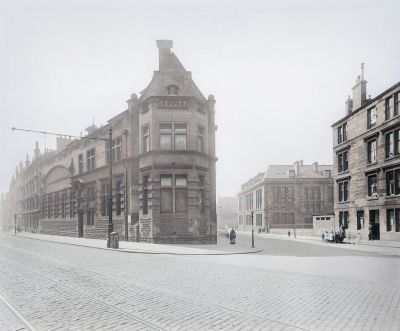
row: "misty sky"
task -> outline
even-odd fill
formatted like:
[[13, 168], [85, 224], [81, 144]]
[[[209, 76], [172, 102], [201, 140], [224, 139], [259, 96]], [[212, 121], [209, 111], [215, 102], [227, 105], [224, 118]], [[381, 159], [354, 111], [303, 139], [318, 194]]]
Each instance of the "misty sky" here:
[[27, 152], [32, 157], [35, 139], [42, 147], [55, 148], [55, 137], [11, 132], [8, 128], [13, 126], [78, 135], [94, 120], [98, 126], [127, 108], [126, 101], [132, 93], [138, 93], [146, 87], [159, 64], [155, 39], [173, 39], [175, 52], [205, 96], [212, 94], [216, 97], [217, 145], [217, 192], [219, 196], [236, 195], [242, 183], [266, 168], [268, 164], [290, 164], [299, 159], [308, 164], [317, 161], [321, 164], [332, 164], [332, 124], [345, 115], [344, 103], [360, 71], [360, 63], [365, 62], [365, 76], [368, 81], [367, 92], [373, 97], [400, 81], [400, 3], [396, 1], [312, 1], [308, 0], [276, 1], [232, 1], [224, 0], [176, 1], [161, 0], [131, 1], [77, 0], [41, 1], [0, 0], [0, 137], [2, 144], [0, 171], [0, 192], [6, 192], [14, 169]]

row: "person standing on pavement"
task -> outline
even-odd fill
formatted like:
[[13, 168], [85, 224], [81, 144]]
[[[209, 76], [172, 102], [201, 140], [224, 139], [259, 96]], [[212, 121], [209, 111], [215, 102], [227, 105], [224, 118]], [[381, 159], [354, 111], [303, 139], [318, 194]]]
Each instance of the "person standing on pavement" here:
[[235, 230], [234, 229], [233, 227], [232, 229], [229, 236], [230, 242], [230, 244], [235, 244], [236, 234]]
[[291, 234], [290, 230], [288, 230], [288, 236], [290, 239]]

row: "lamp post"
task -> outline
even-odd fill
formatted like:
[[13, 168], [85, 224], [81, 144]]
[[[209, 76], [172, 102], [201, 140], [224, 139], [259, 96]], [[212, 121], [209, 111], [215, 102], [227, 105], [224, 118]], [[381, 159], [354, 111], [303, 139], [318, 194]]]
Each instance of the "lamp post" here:
[[108, 222], [107, 243], [107, 248], [111, 248], [111, 243], [110, 238], [113, 231], [112, 210], [112, 129], [110, 124], [108, 132], [109, 134], [108, 142], [109, 146], [109, 185], [108, 206], [108, 215], [109, 217]]
[[14, 214], [14, 224], [15, 236], [17, 233], [17, 214]]
[[251, 218], [252, 232], [252, 248], [255, 248], [254, 241], [254, 213], [252, 210], [251, 214]]

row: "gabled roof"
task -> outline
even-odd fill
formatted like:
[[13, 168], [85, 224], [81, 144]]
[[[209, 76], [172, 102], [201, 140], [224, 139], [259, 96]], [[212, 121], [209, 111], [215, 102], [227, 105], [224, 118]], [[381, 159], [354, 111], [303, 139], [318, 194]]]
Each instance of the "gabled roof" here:
[[159, 49], [159, 70], [155, 71], [152, 79], [149, 84], [141, 93], [139, 100], [145, 100], [153, 96], [167, 96], [167, 86], [174, 85], [178, 87], [178, 96], [188, 96], [195, 97], [202, 101], [206, 100], [204, 96], [191, 78], [191, 72], [186, 70], [176, 55], [171, 51], [172, 41], [161, 40], [156, 43]]

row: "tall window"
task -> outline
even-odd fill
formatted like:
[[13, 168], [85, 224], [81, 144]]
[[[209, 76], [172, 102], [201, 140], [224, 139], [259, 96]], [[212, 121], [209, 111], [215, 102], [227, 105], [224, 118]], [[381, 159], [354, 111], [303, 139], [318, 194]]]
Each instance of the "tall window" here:
[[304, 191], [304, 200], [307, 214], [308, 213], [319, 212], [321, 208], [321, 191], [319, 187], [313, 187], [309, 188], [305, 188]]
[[47, 206], [48, 208], [47, 212], [48, 218], [53, 218], [54, 214], [53, 213], [54, 207], [53, 209], [54, 205], [53, 207], [54, 202], [53, 197], [53, 193], [49, 193], [48, 196], [48, 202]]
[[[202, 175], [200, 175], [199, 178], [199, 185], [200, 203], [200, 212], [202, 212], [202, 214], [205, 210], [205, 177]], [[242, 198], [240, 198], [240, 200], [239, 209], [242, 202]]]
[[122, 159], [122, 136], [115, 138], [112, 143], [112, 153], [113, 161], [118, 161]]
[[368, 162], [369, 164], [377, 162], [376, 161], [376, 140], [372, 140], [367, 142], [368, 146], [367, 144], [368, 148]]
[[88, 226], [93, 225], [94, 225], [94, 210], [91, 210], [87, 212], [87, 224]]
[[143, 125], [141, 129], [142, 143], [142, 151], [143, 153], [149, 151], [149, 124], [145, 124], [147, 125]]
[[256, 214], [256, 226], [262, 226], [262, 214]]
[[400, 153], [400, 129], [399, 129], [386, 133], [385, 138], [385, 152], [386, 158], [390, 158]]
[[396, 232], [400, 232], [400, 208], [396, 208], [392, 209], [388, 209], [386, 210], [387, 220], [387, 231], [389, 232], [391, 231]]
[[162, 123], [159, 125], [160, 139], [160, 149], [165, 150], [173, 149], [172, 148], [172, 124], [170, 123]]
[[87, 151], [86, 154], [86, 163], [87, 171], [91, 171], [95, 169], [95, 150], [94, 148], [92, 149]]
[[187, 125], [184, 123], [162, 123], [159, 125], [160, 143], [160, 149], [165, 150], [175, 149], [176, 150], [186, 150], [187, 130]]
[[348, 170], [348, 151], [345, 151], [338, 154], [338, 171], [339, 173], [344, 172]]
[[186, 175], [160, 175], [160, 213], [187, 213], [187, 179]]
[[[121, 160], [122, 156], [122, 137], [118, 137], [112, 140], [111, 155], [111, 160], [113, 161], [117, 161]], [[106, 142], [106, 148], [107, 160], [105, 161], [109, 162], [110, 158], [110, 155], [109, 142]]]
[[177, 150], [186, 150], [187, 129], [187, 128], [186, 124], [182, 123], [175, 123], [174, 126], [174, 148]]
[[367, 128], [371, 128], [376, 125], [377, 113], [375, 106], [374, 108], [369, 109], [367, 112]]
[[60, 210], [61, 218], [63, 218], [63, 220], [66, 216], [66, 211], [67, 195], [66, 191], [62, 191], [61, 194]]
[[338, 144], [339, 144], [346, 141], [347, 139], [347, 123], [345, 123], [340, 126], [339, 126], [337, 130], [338, 134]]
[[344, 202], [348, 201], [348, 186], [349, 182], [348, 181], [338, 182], [338, 198], [339, 202]]
[[110, 190], [110, 188], [109, 183], [102, 183], [101, 186], [101, 215], [103, 216], [107, 216], [109, 215], [108, 202], [108, 198]]
[[246, 195], [246, 210], [252, 210], [253, 208], [253, 193], [251, 192]]
[[377, 175], [376, 174], [368, 176], [368, 196], [376, 196], [377, 194]]
[[400, 193], [400, 169], [396, 169], [394, 170], [386, 171], [386, 195], [388, 196], [395, 195], [399, 195]]
[[202, 153], [206, 152], [205, 151], [205, 130], [204, 126], [198, 125], [198, 151]]
[[289, 207], [293, 206], [294, 202], [294, 188], [292, 187], [272, 187], [272, 200], [273, 208], [282, 208]]
[[256, 209], [261, 209], [262, 203], [262, 189], [258, 189], [256, 192]]
[[79, 154], [78, 157], [78, 172], [80, 175], [83, 171], [83, 154]]
[[148, 175], [144, 175], [142, 179], [142, 189], [143, 193], [142, 198], [142, 211], [144, 215], [147, 215], [148, 213], [148, 187], [149, 177]]
[[399, 115], [400, 111], [400, 92], [399, 92], [394, 95], [394, 116], [395, 116]]
[[60, 216], [60, 212], [59, 214], [60, 208], [60, 192], [55, 192], [54, 195], [54, 218], [59, 218]]
[[347, 211], [340, 211], [339, 214], [339, 226], [341, 226], [345, 229], [349, 228], [348, 227], [349, 219], [349, 212]]
[[386, 120], [390, 119], [393, 115], [393, 97], [390, 97], [385, 100], [385, 120]]

